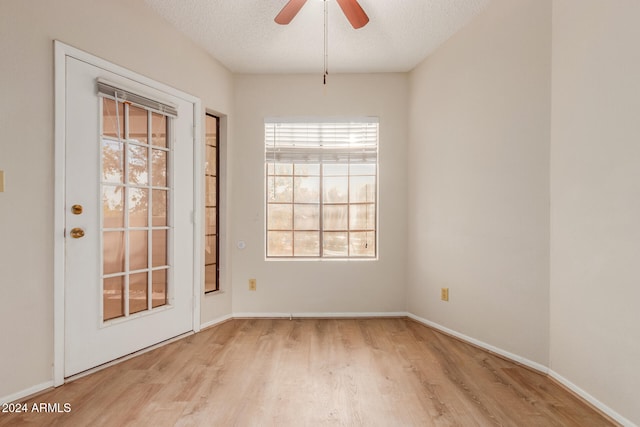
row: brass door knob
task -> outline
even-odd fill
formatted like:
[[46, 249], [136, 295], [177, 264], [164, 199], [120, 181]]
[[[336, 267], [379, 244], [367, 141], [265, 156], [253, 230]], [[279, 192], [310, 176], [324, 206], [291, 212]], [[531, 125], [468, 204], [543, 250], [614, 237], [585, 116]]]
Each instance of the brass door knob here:
[[81, 238], [84, 237], [85, 233], [83, 229], [79, 228], [73, 228], [70, 232], [70, 236], [75, 239]]
[[83, 213], [83, 209], [82, 205], [81, 205], [76, 204], [71, 207], [71, 212], [76, 215], [79, 215]]

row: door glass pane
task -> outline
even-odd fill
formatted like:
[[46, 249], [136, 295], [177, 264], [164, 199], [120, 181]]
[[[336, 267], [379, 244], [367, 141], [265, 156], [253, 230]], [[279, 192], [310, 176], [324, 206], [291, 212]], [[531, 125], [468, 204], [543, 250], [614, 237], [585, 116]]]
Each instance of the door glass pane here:
[[148, 185], [148, 165], [147, 158], [148, 151], [147, 147], [130, 144], [128, 152], [128, 183], [136, 185]]
[[109, 183], [123, 183], [123, 144], [119, 142], [107, 139], [102, 139], [102, 162], [103, 166], [102, 177], [102, 181]]
[[164, 266], [168, 264], [168, 259], [167, 234], [168, 230], [152, 230], [152, 267]]
[[125, 255], [124, 232], [120, 231], [116, 232], [103, 232], [103, 273], [104, 275], [123, 272], [125, 271]]
[[103, 119], [102, 123], [103, 131], [103, 135], [115, 138], [124, 139], [124, 104], [119, 101], [118, 106], [117, 117], [116, 114], [115, 101], [107, 98], [103, 98]]
[[152, 149], [152, 185], [158, 187], [167, 187], [167, 156], [168, 152], [162, 150]]
[[148, 139], [148, 115], [147, 110], [131, 105], [129, 105], [129, 110], [128, 114], [129, 122], [129, 139], [142, 143], [147, 143]]
[[148, 272], [129, 275], [129, 313], [131, 314], [142, 311], [147, 310], [148, 306], [148, 301], [147, 297], [148, 291]]
[[[148, 310], [150, 300], [153, 307], [165, 305], [167, 301], [169, 219], [168, 218], [170, 196], [168, 169], [171, 154], [168, 139], [171, 122], [167, 117], [136, 106], [119, 104], [117, 121], [115, 101], [103, 99], [103, 137], [101, 141], [102, 151], [102, 205], [103, 275], [119, 275], [115, 277], [103, 277], [104, 321]], [[153, 290], [153, 295], [149, 295], [149, 279]], [[125, 128], [128, 133], [125, 138]]]
[[161, 270], [154, 270], [152, 273], [152, 306], [153, 308], [167, 304], [167, 272], [166, 268]]
[[129, 227], [146, 227], [148, 224], [148, 196], [149, 192], [147, 189], [137, 188], [129, 188]]
[[123, 297], [124, 291], [124, 276], [119, 276], [117, 277], [105, 278], [103, 281], [103, 320], [107, 320], [123, 316], [124, 314], [124, 301]]
[[152, 145], [162, 147], [167, 147], [167, 120], [165, 116], [156, 113], [152, 113]]
[[152, 190], [152, 225], [155, 227], [164, 226], [168, 226], [167, 215], [167, 190]]
[[104, 228], [120, 228], [124, 227], [124, 187], [120, 186], [109, 186], [105, 185], [103, 188], [103, 214]]
[[148, 268], [148, 235], [147, 231], [133, 230], [129, 232], [129, 251], [130, 255], [129, 260], [129, 270], [132, 271], [144, 269]]

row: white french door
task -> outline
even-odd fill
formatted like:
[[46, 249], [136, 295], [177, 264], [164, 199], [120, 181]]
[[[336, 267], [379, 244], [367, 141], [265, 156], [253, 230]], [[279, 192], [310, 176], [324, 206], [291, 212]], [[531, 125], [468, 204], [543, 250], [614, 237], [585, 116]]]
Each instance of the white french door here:
[[[194, 329], [194, 186], [194, 103], [143, 83], [66, 55], [65, 64], [65, 158], [64, 219], [65, 223], [64, 286], [64, 376], [68, 377]], [[112, 92], [98, 90], [98, 82], [105, 82], [118, 89]], [[171, 106], [169, 114], [161, 106]]]

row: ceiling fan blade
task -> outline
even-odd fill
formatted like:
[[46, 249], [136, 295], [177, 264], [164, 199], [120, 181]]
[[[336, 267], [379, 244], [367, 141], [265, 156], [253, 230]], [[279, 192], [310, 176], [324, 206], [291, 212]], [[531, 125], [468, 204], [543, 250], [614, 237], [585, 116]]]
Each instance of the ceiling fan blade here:
[[369, 22], [369, 18], [360, 5], [357, 0], [337, 0], [338, 5], [339, 4], [345, 15], [355, 30], [364, 26]]
[[299, 11], [306, 2], [308, 0], [290, 0], [283, 8], [275, 18], [275, 22], [279, 24], [284, 25], [289, 24]]

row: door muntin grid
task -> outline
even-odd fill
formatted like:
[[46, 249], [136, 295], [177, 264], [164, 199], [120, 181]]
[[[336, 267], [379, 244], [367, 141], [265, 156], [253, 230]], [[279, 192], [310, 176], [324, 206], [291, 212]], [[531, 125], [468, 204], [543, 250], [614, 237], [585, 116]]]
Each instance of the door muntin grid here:
[[171, 201], [171, 118], [139, 106], [102, 96], [100, 105], [101, 123], [100, 190], [102, 202], [101, 218], [102, 290], [102, 322], [108, 322], [135, 317], [170, 305], [170, 279]]

